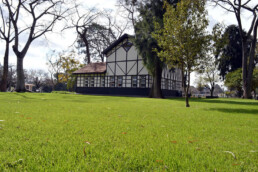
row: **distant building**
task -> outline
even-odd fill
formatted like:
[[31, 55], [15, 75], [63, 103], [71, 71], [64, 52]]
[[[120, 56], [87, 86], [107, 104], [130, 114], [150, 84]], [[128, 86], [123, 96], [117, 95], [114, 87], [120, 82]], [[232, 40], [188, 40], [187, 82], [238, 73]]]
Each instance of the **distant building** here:
[[26, 91], [32, 92], [35, 86], [34, 84], [25, 84], [25, 87]]
[[[139, 56], [135, 47], [132, 42], [132, 37], [126, 34], [125, 34], [116, 41], [102, 52], [106, 55], [106, 62], [102, 63], [93, 63], [89, 64], [78, 70], [73, 73], [76, 77], [77, 82], [76, 85], [76, 92], [79, 93], [90, 94], [113, 95], [120, 95], [143, 96], [148, 96], [152, 85], [152, 77], [147, 70], [143, 64], [143, 59]], [[181, 96], [181, 73], [179, 69], [171, 70], [167, 68], [164, 68], [162, 74], [162, 92], [164, 96]]]
[[[192, 97], [203, 97], [210, 96], [211, 94], [209, 89], [208, 88], [204, 88], [200, 91], [196, 88], [193, 86], [190, 87], [190, 92]], [[217, 84], [216, 84], [214, 89], [213, 96], [224, 97], [224, 93], [221, 87]]]

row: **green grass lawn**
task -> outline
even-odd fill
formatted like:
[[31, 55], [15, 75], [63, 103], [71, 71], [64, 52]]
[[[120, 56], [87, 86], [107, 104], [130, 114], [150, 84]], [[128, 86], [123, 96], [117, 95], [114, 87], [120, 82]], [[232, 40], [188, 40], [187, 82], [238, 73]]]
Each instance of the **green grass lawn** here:
[[0, 138], [0, 171], [258, 171], [258, 101], [237, 99], [190, 99], [191, 108], [185, 108], [184, 99], [159, 99], [116, 97], [92, 96], [67, 94], [0, 93], [0, 121]]

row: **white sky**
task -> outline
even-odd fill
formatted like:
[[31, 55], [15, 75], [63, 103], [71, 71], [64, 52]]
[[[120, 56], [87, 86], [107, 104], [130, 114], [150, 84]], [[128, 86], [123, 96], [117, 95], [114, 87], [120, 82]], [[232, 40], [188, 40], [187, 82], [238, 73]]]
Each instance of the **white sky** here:
[[[46, 59], [46, 54], [51, 50], [56, 50], [58, 51], [67, 50], [76, 38], [75, 30], [69, 30], [61, 34], [47, 34], [47, 40], [43, 37], [33, 42], [24, 60], [24, 69], [42, 69], [47, 71]], [[209, 6], [207, 9], [209, 14], [210, 25], [208, 29], [209, 31], [215, 23], [219, 22], [223, 22], [226, 26], [232, 24], [237, 24], [235, 17], [233, 13], [227, 13], [222, 9], [218, 7], [214, 8]], [[88, 7], [92, 7], [96, 6], [98, 8], [103, 9], [103, 8], [107, 9], [111, 9], [116, 11], [116, 0], [78, 0]], [[10, 47], [10, 64], [16, 64], [16, 58], [12, 52], [12, 50]], [[250, 16], [245, 15], [244, 22], [244, 28], [248, 28], [250, 25], [250, 20], [248, 20]], [[3, 56], [4, 48], [0, 48], [0, 63], [3, 64], [3, 59], [1, 56]], [[5, 47], [4, 46], [3, 42], [0, 42], [0, 47]], [[194, 80], [193, 77], [191, 84]]]

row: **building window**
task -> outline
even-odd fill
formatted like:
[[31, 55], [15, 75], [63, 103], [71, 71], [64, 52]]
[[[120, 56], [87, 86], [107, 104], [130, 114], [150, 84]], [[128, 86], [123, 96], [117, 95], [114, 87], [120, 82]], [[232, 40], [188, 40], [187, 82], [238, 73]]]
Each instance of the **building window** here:
[[80, 82], [80, 77], [77, 77], [77, 87], [81, 87]]
[[132, 86], [132, 88], [137, 88], [137, 76], [132, 76], [132, 82], [131, 80]]
[[92, 77], [91, 78], [90, 86], [93, 87], [94, 87], [94, 79], [96, 78]]
[[79, 76], [78, 78], [77, 76], [77, 87], [84, 87], [84, 77]]
[[168, 89], [168, 79], [165, 79], [165, 89]]
[[105, 77], [101, 77], [101, 87], [105, 87]]
[[85, 87], [89, 87], [89, 77], [86, 77], [85, 80]]
[[123, 84], [123, 76], [118, 76], [117, 79], [117, 87], [120, 87], [121, 88]]
[[146, 76], [140, 76], [140, 88], [146, 88]]
[[115, 87], [115, 80], [114, 76], [111, 76], [110, 79], [110, 83], [109, 81], [110, 87]]
[[130, 42], [126, 42], [126, 43], [122, 45], [126, 52], [129, 51], [133, 44]]

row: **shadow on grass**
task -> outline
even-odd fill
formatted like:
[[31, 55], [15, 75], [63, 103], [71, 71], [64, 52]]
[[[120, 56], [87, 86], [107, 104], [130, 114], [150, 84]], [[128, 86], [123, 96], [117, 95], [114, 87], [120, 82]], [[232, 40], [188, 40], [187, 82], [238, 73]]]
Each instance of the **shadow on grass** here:
[[27, 93], [13, 93], [16, 95], [26, 99], [34, 99], [36, 98], [29, 97], [25, 95]]
[[[213, 99], [197, 98], [190, 98], [190, 103], [192, 102], [209, 103], [219, 103], [224, 104], [241, 105], [246, 105], [257, 106], [258, 108], [258, 101], [254, 102], [256, 101], [251, 102], [247, 102], [243, 99], [236, 100], [224, 99]], [[170, 100], [186, 101], [185, 100], [184, 98], [172, 98]]]
[[242, 114], [247, 114], [258, 115], [258, 109], [237, 109], [221, 108], [211, 108], [208, 110], [212, 111], [216, 111], [226, 113]]

